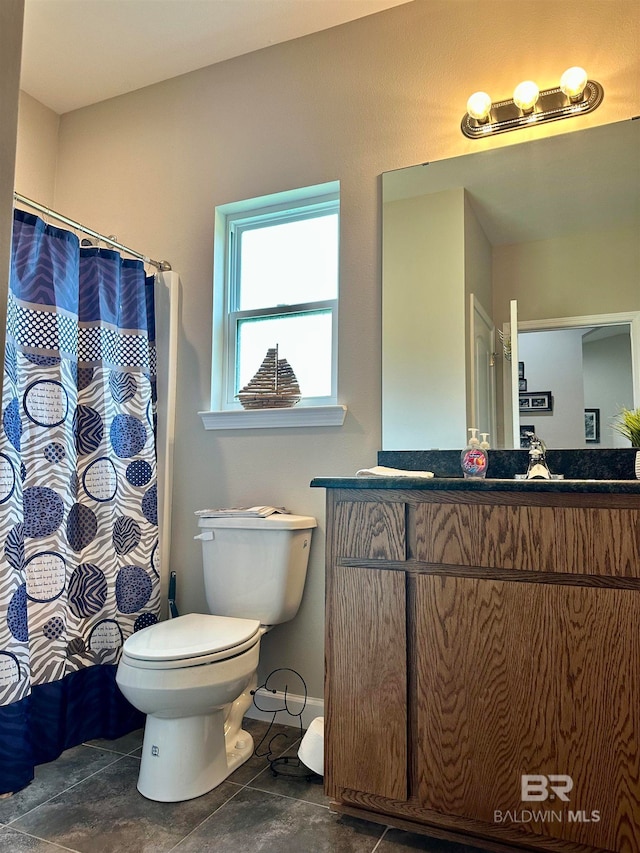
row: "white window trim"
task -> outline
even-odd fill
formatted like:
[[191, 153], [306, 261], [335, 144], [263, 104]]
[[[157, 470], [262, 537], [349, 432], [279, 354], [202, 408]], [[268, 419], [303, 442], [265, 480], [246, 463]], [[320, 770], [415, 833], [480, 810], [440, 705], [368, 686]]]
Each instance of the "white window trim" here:
[[204, 428], [208, 430], [225, 430], [248, 429], [302, 427], [329, 427], [342, 426], [346, 417], [347, 407], [342, 404], [326, 406], [312, 406], [275, 409], [247, 410], [208, 411], [199, 412]]
[[[320, 426], [342, 426], [348, 407], [336, 402], [334, 398], [303, 398], [296, 407], [282, 409], [243, 410], [240, 404], [226, 403], [229, 349], [225, 347], [225, 325], [227, 317], [224, 286], [214, 286], [212, 360], [211, 383], [211, 410], [198, 412], [207, 430]], [[288, 192], [285, 203], [281, 194], [216, 207], [215, 214], [214, 269], [214, 282], [224, 282], [227, 260], [225, 253], [227, 221], [229, 217], [239, 218], [248, 211], [260, 208], [265, 212], [284, 210], [301, 202], [310, 201], [309, 210], [339, 198], [339, 181]], [[332, 335], [333, 348], [332, 359], [332, 387], [337, 390], [338, 300], [329, 300], [319, 303], [305, 303], [304, 311], [314, 307], [332, 307], [333, 326]], [[223, 364], [223, 370], [213, 368], [216, 364]]]

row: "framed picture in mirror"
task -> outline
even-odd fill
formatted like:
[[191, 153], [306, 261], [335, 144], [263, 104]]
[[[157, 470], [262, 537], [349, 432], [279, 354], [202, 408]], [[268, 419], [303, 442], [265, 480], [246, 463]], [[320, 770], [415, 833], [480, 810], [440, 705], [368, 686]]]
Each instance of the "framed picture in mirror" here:
[[584, 418], [585, 422], [585, 441], [588, 443], [600, 443], [600, 408], [585, 408]]
[[530, 442], [531, 436], [535, 434], [535, 430], [534, 425], [528, 424], [520, 424], [519, 433], [520, 431], [520, 449], [528, 449], [530, 446]]
[[520, 412], [551, 412], [553, 409], [553, 398], [551, 392], [546, 391], [544, 392], [520, 392], [519, 397], [519, 408]]

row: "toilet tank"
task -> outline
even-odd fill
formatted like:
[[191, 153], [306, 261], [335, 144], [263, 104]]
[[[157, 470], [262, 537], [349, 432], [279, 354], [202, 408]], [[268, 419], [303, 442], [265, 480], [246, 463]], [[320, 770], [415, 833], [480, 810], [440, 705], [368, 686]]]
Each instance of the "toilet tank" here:
[[205, 589], [208, 607], [211, 614], [255, 619], [264, 625], [275, 625], [292, 619], [297, 612], [302, 596], [307, 570], [312, 530], [318, 525], [314, 517], [283, 514], [274, 514], [266, 518], [228, 517], [216, 518], [200, 517], [198, 523], [201, 530], [199, 537], [202, 543]]

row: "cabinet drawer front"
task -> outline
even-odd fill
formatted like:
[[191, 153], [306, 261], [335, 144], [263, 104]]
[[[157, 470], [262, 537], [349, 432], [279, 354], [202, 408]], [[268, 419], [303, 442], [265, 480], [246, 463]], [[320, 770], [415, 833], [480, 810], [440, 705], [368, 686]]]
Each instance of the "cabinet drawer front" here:
[[416, 558], [423, 562], [456, 566], [468, 566], [632, 578], [640, 578], [640, 511], [634, 509], [485, 504], [421, 503], [416, 508]]
[[406, 537], [405, 504], [398, 502], [341, 501], [336, 504], [335, 517], [335, 555], [339, 557], [402, 561], [406, 559]]
[[444, 503], [421, 503], [416, 508], [416, 558], [421, 561], [438, 564], [541, 571], [555, 571], [556, 539], [554, 533], [554, 509], [550, 507]]
[[559, 543], [558, 570], [573, 573], [622, 577], [640, 578], [640, 511], [633, 509], [590, 509], [563, 508], [556, 510], [556, 535]]

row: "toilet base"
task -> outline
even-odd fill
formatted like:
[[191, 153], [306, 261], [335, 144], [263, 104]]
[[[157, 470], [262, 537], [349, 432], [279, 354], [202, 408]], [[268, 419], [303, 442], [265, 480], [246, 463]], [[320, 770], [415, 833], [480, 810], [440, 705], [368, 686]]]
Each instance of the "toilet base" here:
[[148, 799], [163, 802], [178, 802], [195, 798], [208, 792], [223, 782], [232, 772], [249, 758], [253, 751], [253, 740], [251, 734], [241, 729], [237, 730], [233, 742], [228, 745], [224, 735], [225, 719], [225, 708], [207, 715], [182, 718], [160, 718], [148, 715], [146, 720], [141, 763], [137, 787], [139, 792]]

